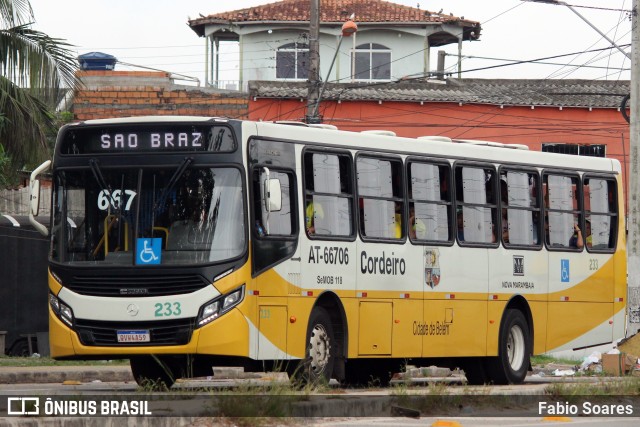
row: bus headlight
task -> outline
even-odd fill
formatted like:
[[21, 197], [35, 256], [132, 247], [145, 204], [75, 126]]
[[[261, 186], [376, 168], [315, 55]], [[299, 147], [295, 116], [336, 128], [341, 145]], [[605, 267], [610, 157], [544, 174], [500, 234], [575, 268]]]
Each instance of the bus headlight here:
[[202, 326], [210, 322], [219, 316], [219, 305], [220, 301], [218, 300], [205, 305], [202, 309], [201, 313], [198, 319], [198, 326]]
[[244, 284], [241, 287], [227, 294], [217, 298], [214, 300], [209, 302], [202, 306], [197, 321], [197, 326], [200, 327], [207, 324], [236, 306], [242, 301], [244, 294]]
[[70, 307], [65, 304], [58, 298], [55, 295], [51, 294], [49, 296], [49, 301], [53, 312], [66, 324], [71, 327], [73, 324], [73, 312]]

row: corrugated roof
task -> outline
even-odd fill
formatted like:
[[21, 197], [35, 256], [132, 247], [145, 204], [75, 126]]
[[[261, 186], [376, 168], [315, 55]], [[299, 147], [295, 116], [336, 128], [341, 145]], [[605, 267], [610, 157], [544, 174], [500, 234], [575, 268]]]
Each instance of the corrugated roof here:
[[[357, 24], [368, 23], [445, 23], [468, 27], [477, 27], [478, 31], [472, 36], [478, 39], [480, 26], [478, 22], [464, 19], [464, 17], [457, 17], [450, 13], [441, 13], [424, 10], [417, 7], [410, 7], [382, 0], [322, 0], [320, 8], [320, 23], [343, 23], [354, 13]], [[201, 18], [190, 20], [189, 25], [197, 32], [196, 27], [224, 22], [245, 23], [271, 21], [291, 22], [310, 21], [310, 0], [284, 0], [263, 5], [209, 15]]]
[[[445, 102], [478, 104], [571, 107], [614, 108], [619, 107], [623, 97], [629, 93], [630, 81], [579, 80], [491, 79], [456, 79], [450, 78], [444, 82], [415, 81], [381, 84], [328, 84], [323, 95], [324, 100], [363, 101]], [[302, 82], [252, 81], [249, 85], [250, 95], [254, 97], [269, 98], [307, 98], [308, 83]]]

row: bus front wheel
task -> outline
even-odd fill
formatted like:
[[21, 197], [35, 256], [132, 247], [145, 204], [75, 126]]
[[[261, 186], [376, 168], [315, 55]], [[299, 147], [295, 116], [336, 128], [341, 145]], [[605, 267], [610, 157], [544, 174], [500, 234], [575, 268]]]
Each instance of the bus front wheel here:
[[136, 356], [130, 358], [130, 364], [133, 377], [139, 386], [146, 388], [153, 388], [168, 389], [175, 383], [174, 373], [170, 366], [167, 362], [156, 356], [146, 356]]
[[520, 310], [514, 309], [507, 309], [500, 329], [499, 340], [498, 356], [494, 357], [488, 358], [486, 362], [487, 373], [491, 381], [495, 384], [515, 384], [523, 382], [525, 378], [530, 364], [531, 344], [530, 331], [525, 316]]
[[310, 317], [306, 343], [307, 343], [306, 357], [302, 364], [302, 371], [303, 379], [308, 383], [316, 383], [320, 381], [324, 381], [328, 382], [332, 376], [335, 359], [334, 355], [335, 347], [335, 342], [334, 333], [330, 317], [327, 311], [321, 307], [317, 307], [313, 309]]

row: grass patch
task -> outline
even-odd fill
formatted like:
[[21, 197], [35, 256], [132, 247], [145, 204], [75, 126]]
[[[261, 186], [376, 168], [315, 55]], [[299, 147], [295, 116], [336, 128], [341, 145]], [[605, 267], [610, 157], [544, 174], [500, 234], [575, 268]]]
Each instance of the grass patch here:
[[27, 367], [50, 366], [107, 366], [128, 365], [129, 363], [128, 359], [116, 360], [79, 360], [59, 361], [46, 357], [18, 357], [0, 356], [0, 367]]
[[615, 381], [603, 381], [596, 383], [558, 383], [550, 384], [545, 390], [545, 394], [552, 396], [640, 396], [640, 377], [623, 377]]
[[571, 366], [579, 365], [582, 361], [572, 359], [560, 358], [553, 357], [548, 355], [540, 355], [536, 356], [531, 356], [531, 363], [533, 366], [540, 365], [546, 365], [552, 363], [558, 364], [573, 365]]
[[283, 425], [295, 423], [292, 417], [294, 403], [305, 402], [311, 394], [320, 393], [325, 390], [327, 386], [306, 386], [302, 387], [298, 384], [274, 382], [266, 385], [244, 384], [231, 390], [215, 390], [212, 402], [213, 409], [217, 414], [236, 426], [249, 426], [270, 425], [274, 424]]

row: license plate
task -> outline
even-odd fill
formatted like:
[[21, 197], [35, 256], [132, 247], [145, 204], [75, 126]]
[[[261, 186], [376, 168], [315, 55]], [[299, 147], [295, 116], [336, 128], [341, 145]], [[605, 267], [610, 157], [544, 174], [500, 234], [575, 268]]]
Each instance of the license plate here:
[[117, 341], [120, 343], [150, 342], [150, 335], [149, 330], [121, 330], [117, 332]]

